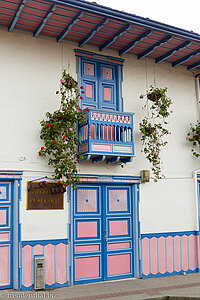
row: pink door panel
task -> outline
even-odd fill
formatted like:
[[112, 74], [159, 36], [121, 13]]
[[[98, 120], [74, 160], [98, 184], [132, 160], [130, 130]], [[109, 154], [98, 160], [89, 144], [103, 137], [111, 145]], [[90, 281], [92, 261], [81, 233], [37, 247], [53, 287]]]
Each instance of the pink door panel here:
[[113, 275], [126, 274], [131, 272], [131, 265], [130, 267], [131, 261], [131, 257], [130, 259], [131, 254], [130, 253], [126, 253], [128, 254], [108, 255], [108, 276]]
[[82, 257], [76, 258], [76, 264], [75, 262], [76, 267], [75, 272], [75, 279], [88, 279], [100, 277], [100, 258], [99, 256], [96, 256], [92, 257]]

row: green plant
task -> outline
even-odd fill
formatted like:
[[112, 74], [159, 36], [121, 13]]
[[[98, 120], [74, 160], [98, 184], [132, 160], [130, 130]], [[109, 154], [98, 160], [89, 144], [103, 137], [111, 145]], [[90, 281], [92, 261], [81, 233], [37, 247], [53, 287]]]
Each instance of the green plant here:
[[58, 182], [64, 186], [72, 185], [75, 188], [80, 179], [78, 176], [73, 176], [78, 173], [77, 166], [77, 162], [84, 157], [77, 152], [79, 142], [80, 142], [77, 132], [77, 122], [84, 122], [82, 111], [79, 106], [79, 99], [82, 98], [81, 94], [84, 93], [83, 87], [80, 87], [82, 93], [80, 93], [77, 82], [63, 69], [62, 77], [60, 81], [60, 91], [55, 92], [61, 95], [61, 101], [60, 108], [52, 113], [48, 112], [46, 114], [46, 120], [41, 120], [41, 129], [40, 138], [44, 141], [44, 145], [39, 152], [39, 156], [49, 156], [48, 164], [53, 166], [54, 170], [54, 178], [58, 180]]
[[156, 88], [151, 85], [149, 89], [145, 95], [141, 95], [140, 99], [146, 98], [146, 102], [142, 109], [147, 109], [147, 114], [142, 120], [139, 125], [139, 127], [141, 134], [141, 140], [144, 147], [141, 151], [145, 154], [148, 161], [152, 164], [151, 168], [154, 176], [154, 182], [164, 177], [164, 174], [161, 175], [161, 163], [162, 165], [160, 154], [163, 147], [167, 145], [167, 140], [166, 142], [165, 137], [171, 133], [166, 127], [168, 124], [167, 119], [173, 111], [169, 109], [173, 101], [166, 95], [167, 88]]
[[198, 122], [194, 125], [190, 124], [190, 131], [187, 135], [186, 140], [190, 142], [191, 142], [194, 147], [191, 150], [193, 155], [198, 158], [200, 155], [200, 121], [196, 121]]

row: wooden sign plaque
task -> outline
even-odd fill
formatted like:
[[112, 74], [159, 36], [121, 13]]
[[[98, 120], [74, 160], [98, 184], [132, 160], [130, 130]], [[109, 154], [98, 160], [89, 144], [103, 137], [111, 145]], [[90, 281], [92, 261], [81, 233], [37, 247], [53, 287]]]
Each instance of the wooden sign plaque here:
[[27, 191], [27, 209], [30, 210], [44, 210], [63, 209], [64, 207], [63, 194], [65, 190], [62, 186], [62, 185], [57, 183], [51, 182], [46, 182], [42, 181], [44, 182], [28, 182]]

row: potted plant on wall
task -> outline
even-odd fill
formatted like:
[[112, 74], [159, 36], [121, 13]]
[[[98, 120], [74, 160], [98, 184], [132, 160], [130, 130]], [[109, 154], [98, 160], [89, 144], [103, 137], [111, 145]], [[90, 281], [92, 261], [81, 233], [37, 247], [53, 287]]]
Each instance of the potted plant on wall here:
[[193, 155], [198, 158], [200, 155], [200, 121], [197, 121], [195, 125], [190, 124], [190, 130], [187, 135], [186, 140], [192, 143], [192, 147], [193, 146], [191, 150]]
[[77, 82], [64, 70], [60, 82], [60, 90], [55, 93], [61, 95], [61, 101], [60, 108], [52, 113], [48, 112], [46, 114], [46, 120], [41, 120], [41, 129], [40, 138], [44, 141], [44, 145], [39, 152], [39, 156], [48, 156], [48, 164], [53, 166], [54, 170], [54, 178], [58, 180], [58, 182], [64, 186], [72, 185], [75, 188], [80, 179], [76, 176], [78, 172], [77, 167], [77, 162], [84, 157], [77, 152], [78, 145], [80, 141], [77, 132], [77, 122], [84, 122], [82, 111], [79, 106], [79, 99], [82, 98], [81, 94], [84, 93], [83, 87], [80, 87], [81, 91], [80, 93]]
[[164, 177], [164, 174], [161, 174], [161, 158], [160, 154], [163, 147], [167, 145], [167, 142], [165, 138], [167, 135], [171, 134], [166, 127], [168, 123], [167, 119], [173, 111], [169, 108], [172, 104], [172, 100], [167, 96], [167, 88], [158, 88], [151, 85], [149, 89], [145, 95], [141, 95], [140, 99], [146, 98], [146, 102], [143, 107], [147, 112], [146, 116], [143, 118], [139, 125], [139, 127], [141, 134], [141, 139], [143, 147], [144, 148], [140, 150], [146, 155], [147, 160], [151, 163], [152, 167], [151, 167], [154, 178], [154, 182]]

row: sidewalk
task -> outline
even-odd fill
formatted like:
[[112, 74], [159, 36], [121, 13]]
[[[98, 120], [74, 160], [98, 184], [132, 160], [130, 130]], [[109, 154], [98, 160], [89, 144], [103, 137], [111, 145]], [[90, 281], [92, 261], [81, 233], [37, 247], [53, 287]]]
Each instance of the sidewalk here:
[[26, 292], [10, 290], [0, 291], [0, 299], [38, 299], [75, 300], [88, 300], [109, 299], [118, 300], [157, 299], [165, 300], [166, 299], [174, 300], [179, 299], [200, 299], [200, 273], [191, 274], [147, 279], [131, 279], [111, 281], [73, 286], [64, 288], [54, 289], [42, 291], [26, 291]]

